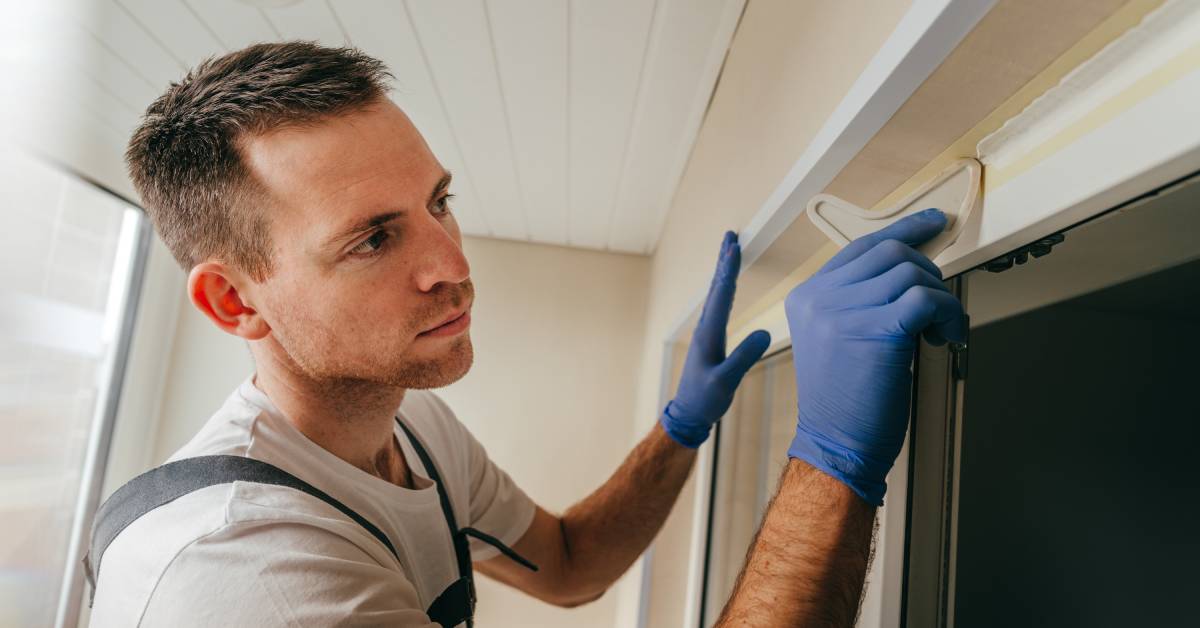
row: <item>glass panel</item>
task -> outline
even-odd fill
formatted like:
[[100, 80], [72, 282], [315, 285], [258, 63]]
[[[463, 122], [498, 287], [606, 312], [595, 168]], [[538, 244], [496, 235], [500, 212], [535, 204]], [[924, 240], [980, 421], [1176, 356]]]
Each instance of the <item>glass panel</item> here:
[[[750, 370], [740, 386], [730, 411], [718, 426], [717, 444], [712, 476], [702, 626], [713, 626], [729, 598], [770, 499], [774, 496], [780, 476], [788, 460], [786, 453], [796, 431], [797, 395], [791, 349], [766, 357]], [[868, 586], [858, 624], [862, 627], [890, 627], [898, 625], [903, 559], [902, 555], [908, 467], [908, 445], [907, 440], [893, 471], [888, 477], [889, 495], [887, 503], [878, 513], [879, 526], [874, 545], [875, 557], [867, 577]]]
[[90, 433], [97, 416], [97, 402], [107, 388], [107, 366], [115, 345], [127, 270], [118, 253], [133, 234], [125, 215], [130, 209], [107, 194], [13, 150], [0, 151], [0, 296], [5, 304], [0, 326], [0, 419], [5, 435], [0, 441], [0, 626], [42, 626], [54, 623]]
[[1195, 394], [1200, 340], [1200, 183], [1186, 182], [1067, 232], [1065, 241], [1049, 255], [997, 275], [978, 271], [968, 276], [968, 306], [973, 322], [962, 424], [955, 559], [951, 571], [954, 624], [961, 626], [1180, 626], [1194, 622], [1195, 565], [1200, 561], [1195, 525], [1200, 509], [1195, 499], [1195, 446], [1200, 440], [1200, 399]]

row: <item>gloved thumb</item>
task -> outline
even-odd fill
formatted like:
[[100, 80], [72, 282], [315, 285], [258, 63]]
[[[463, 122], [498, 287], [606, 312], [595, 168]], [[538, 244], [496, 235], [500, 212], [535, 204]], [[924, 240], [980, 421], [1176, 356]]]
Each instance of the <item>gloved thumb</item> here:
[[764, 330], [756, 330], [747, 336], [729, 355], [717, 368], [717, 374], [720, 379], [733, 387], [737, 386], [745, 374], [762, 356], [770, 345], [771, 338], [769, 333]]

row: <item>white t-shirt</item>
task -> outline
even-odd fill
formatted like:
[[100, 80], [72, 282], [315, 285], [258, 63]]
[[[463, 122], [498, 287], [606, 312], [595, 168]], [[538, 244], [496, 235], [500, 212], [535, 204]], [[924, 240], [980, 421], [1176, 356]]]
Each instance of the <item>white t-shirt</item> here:
[[[95, 627], [326, 626], [433, 626], [424, 610], [458, 577], [456, 556], [435, 487], [399, 425], [395, 430], [417, 489], [406, 489], [362, 471], [310, 441], [247, 379], [189, 443], [173, 455], [171, 460], [211, 454], [241, 455], [268, 462], [302, 479], [340, 501], [380, 529], [396, 549], [400, 562], [380, 541], [355, 522], [320, 499], [287, 487], [241, 482], [203, 488], [147, 513], [116, 536], [103, 555], [91, 618]], [[472, 526], [511, 545], [523, 535], [532, 521], [535, 505], [490, 458], [440, 398], [428, 391], [409, 390], [398, 413], [426, 447], [444, 480], [459, 527]], [[496, 549], [471, 538], [471, 557], [477, 562], [497, 555]]]

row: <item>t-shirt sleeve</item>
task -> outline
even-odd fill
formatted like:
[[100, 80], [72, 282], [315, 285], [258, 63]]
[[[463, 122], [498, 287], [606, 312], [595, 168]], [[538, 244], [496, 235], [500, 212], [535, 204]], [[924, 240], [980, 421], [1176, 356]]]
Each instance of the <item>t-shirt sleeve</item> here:
[[[495, 537], [510, 546], [522, 537], [531, 524], [535, 510], [535, 504], [516, 484], [511, 477], [489, 458], [485, 449], [464, 427], [463, 431], [468, 445], [470, 477], [470, 526]], [[498, 549], [471, 537], [470, 544], [473, 561], [487, 560], [498, 555]]]
[[408, 628], [437, 628], [420, 606], [416, 590], [404, 576], [379, 564], [356, 544], [325, 529], [294, 522], [232, 523], [186, 546], [167, 567], [147, 604], [140, 626], [148, 627], [269, 626], [400, 626]]
[[[429, 405], [422, 409], [428, 412], [428, 433], [441, 440], [437, 443], [448, 458], [453, 459], [458, 476], [453, 479], [467, 494], [466, 517], [461, 516], [458, 525], [471, 527], [497, 538], [510, 547], [526, 533], [533, 519], [536, 508], [535, 504], [507, 473], [492, 461], [483, 446], [458, 419], [450, 407], [437, 395], [429, 391], [422, 391], [423, 395], [416, 397], [412, 401], [423, 400]], [[499, 555], [498, 550], [474, 537], [469, 540], [472, 561], [483, 561]], [[460, 495], [454, 497], [456, 513], [461, 513], [464, 503]]]

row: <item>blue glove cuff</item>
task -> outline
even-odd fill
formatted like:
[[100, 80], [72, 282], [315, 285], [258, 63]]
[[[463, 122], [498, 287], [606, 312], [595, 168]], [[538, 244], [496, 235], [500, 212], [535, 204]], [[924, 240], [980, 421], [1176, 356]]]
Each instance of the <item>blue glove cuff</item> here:
[[672, 415], [672, 406], [675, 402], [671, 400], [664, 409], [659, 420], [665, 432], [674, 440], [682, 446], [692, 449], [698, 448], [707, 438], [711, 430], [711, 424], [704, 423], [704, 425], [681, 420], [681, 416]]
[[789, 458], [796, 458], [804, 461], [845, 484], [866, 502], [875, 506], [882, 506], [886, 485], [885, 478], [891, 464], [882, 465], [882, 473], [878, 461], [871, 459], [808, 430], [801, 423], [788, 451]]

